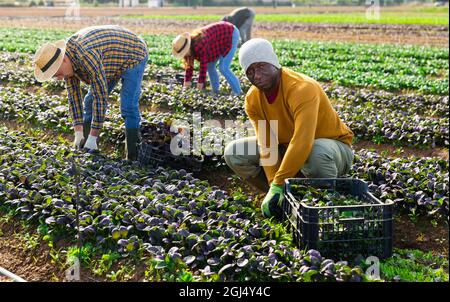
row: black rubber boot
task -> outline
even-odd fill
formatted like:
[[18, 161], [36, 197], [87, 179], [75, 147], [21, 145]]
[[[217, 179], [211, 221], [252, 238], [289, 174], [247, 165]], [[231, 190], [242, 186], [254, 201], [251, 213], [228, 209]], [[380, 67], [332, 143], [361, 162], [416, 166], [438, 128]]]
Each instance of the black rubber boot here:
[[83, 148], [88, 138], [91, 128], [91, 121], [84, 121], [83, 124], [83, 136], [84, 138], [82, 142], [81, 143], [81, 148]]
[[139, 134], [139, 129], [126, 129], [126, 143], [125, 147], [126, 153], [126, 159], [132, 161], [136, 161], [138, 156], [138, 152]]

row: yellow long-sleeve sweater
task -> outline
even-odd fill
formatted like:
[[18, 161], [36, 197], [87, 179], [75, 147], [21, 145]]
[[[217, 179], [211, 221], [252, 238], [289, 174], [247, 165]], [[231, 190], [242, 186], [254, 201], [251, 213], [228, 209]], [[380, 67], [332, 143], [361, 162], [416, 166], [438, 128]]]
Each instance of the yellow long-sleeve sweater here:
[[[329, 99], [318, 82], [307, 76], [282, 67], [280, 88], [274, 102], [270, 105], [265, 94], [254, 86], [250, 88], [245, 99], [245, 110], [255, 129], [260, 150], [261, 158], [267, 158], [270, 151], [270, 132], [269, 121], [278, 120], [278, 133], [271, 132], [276, 136], [278, 143], [288, 147], [282, 161], [279, 155], [276, 164], [271, 166], [263, 166], [264, 170], [269, 182], [282, 185], [286, 178], [294, 177], [303, 166], [312, 149], [315, 138], [327, 138], [341, 141], [346, 144], [351, 145], [354, 134], [341, 120], [332, 106]], [[266, 133], [259, 133], [257, 123], [262, 120], [266, 123]]]

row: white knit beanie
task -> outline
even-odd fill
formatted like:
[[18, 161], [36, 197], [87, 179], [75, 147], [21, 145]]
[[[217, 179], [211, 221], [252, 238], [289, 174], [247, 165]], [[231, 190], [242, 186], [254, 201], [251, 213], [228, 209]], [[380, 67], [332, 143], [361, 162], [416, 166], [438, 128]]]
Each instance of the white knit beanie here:
[[273, 49], [272, 44], [268, 41], [264, 39], [260, 38], [254, 38], [244, 43], [241, 47], [239, 53], [239, 62], [245, 73], [249, 66], [254, 63], [261, 62], [269, 63], [278, 68], [282, 68], [279, 63], [278, 58]]

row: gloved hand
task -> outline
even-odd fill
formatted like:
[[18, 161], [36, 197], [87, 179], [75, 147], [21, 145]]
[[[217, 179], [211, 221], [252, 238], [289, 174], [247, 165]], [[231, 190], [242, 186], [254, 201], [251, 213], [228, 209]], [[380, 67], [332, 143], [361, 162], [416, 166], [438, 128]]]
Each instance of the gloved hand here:
[[87, 140], [84, 146], [84, 148], [91, 150], [96, 150], [98, 149], [97, 144], [97, 137], [95, 136], [89, 135]]
[[83, 131], [75, 131], [75, 138], [73, 143], [73, 147], [77, 149], [81, 147], [81, 143], [84, 137], [83, 135]]
[[268, 218], [274, 216], [280, 219], [282, 216], [282, 202], [284, 198], [283, 187], [272, 183], [268, 192], [261, 205], [261, 210], [264, 217]]

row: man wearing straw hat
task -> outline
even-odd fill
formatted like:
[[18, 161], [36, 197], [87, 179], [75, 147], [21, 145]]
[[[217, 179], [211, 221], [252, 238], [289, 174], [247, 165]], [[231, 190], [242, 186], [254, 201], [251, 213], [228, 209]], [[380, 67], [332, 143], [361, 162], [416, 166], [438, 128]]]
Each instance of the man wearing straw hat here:
[[[98, 149], [97, 139], [105, 119], [108, 97], [117, 83], [121, 80], [120, 104], [121, 114], [125, 121], [127, 159], [136, 161], [140, 126], [139, 100], [144, 70], [147, 63], [148, 55], [146, 43], [132, 32], [119, 26], [103, 26], [89, 27], [79, 31], [66, 40], [61, 40], [54, 43], [46, 43], [39, 48], [34, 57], [34, 73], [37, 80], [43, 82], [53, 78], [65, 81], [68, 93], [69, 105], [75, 133], [74, 148], [82, 147], [92, 150]], [[81, 81], [89, 85], [88, 92], [82, 101]]]

